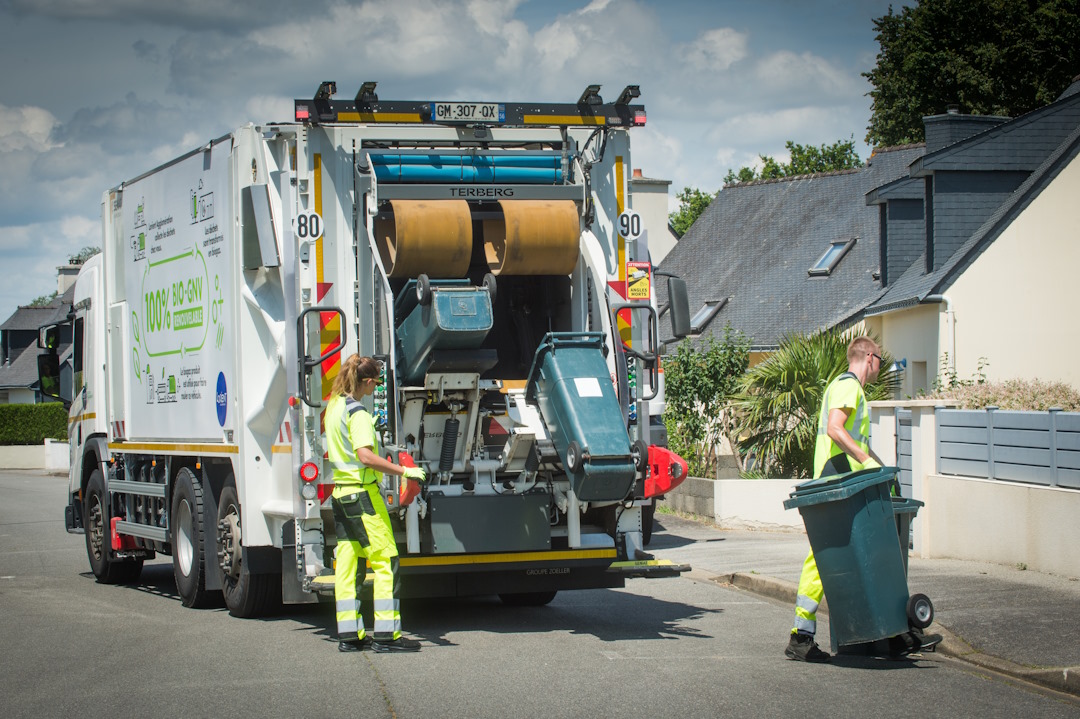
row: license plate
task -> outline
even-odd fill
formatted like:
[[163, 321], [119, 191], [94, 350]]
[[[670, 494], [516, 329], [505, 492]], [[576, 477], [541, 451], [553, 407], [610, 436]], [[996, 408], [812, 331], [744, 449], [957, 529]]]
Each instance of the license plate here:
[[435, 121], [484, 122], [500, 123], [505, 121], [505, 106], [495, 103], [474, 103], [434, 102], [432, 106], [432, 116]]

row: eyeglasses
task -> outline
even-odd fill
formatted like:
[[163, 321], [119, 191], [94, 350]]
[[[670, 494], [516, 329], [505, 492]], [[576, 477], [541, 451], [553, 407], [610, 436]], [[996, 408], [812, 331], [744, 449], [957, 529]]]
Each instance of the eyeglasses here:
[[370, 381], [374, 382], [378, 386], [384, 385], [384, 380], [380, 377], [369, 377], [365, 379], [364, 377], [365, 381]]
[[875, 357], [878, 361], [879, 363], [879, 367], [883, 362], [883, 358], [879, 355], [871, 352], [871, 356]]

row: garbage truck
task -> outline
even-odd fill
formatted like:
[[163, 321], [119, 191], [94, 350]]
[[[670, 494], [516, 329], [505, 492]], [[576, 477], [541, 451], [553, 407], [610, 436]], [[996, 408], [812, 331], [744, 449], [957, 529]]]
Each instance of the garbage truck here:
[[134, 582], [146, 560], [171, 555], [178, 594], [186, 606], [226, 605], [235, 616], [257, 616], [282, 603], [310, 603], [333, 591], [334, 525], [329, 500], [333, 484], [322, 417], [341, 363], [354, 352], [380, 360], [382, 384], [368, 403], [386, 456], [425, 468], [428, 480], [417, 495], [387, 476], [382, 489], [399, 547], [402, 597], [442, 597], [497, 594], [508, 604], [545, 605], [561, 590], [623, 586], [628, 577], [676, 576], [688, 566], [654, 559], [646, 551], [656, 499], [683, 479], [687, 463], [665, 447], [659, 313], [670, 310], [676, 334], [688, 332], [685, 284], [670, 278], [666, 307], [657, 308], [647, 242], [629, 190], [631, 133], [647, 121], [637, 86], [629, 86], [610, 104], [590, 85], [577, 101], [566, 104], [379, 100], [374, 83], [364, 83], [353, 99], [337, 99], [335, 82], [324, 82], [312, 99], [296, 100], [290, 121], [241, 127], [102, 194], [103, 251], [84, 264], [75, 284], [69, 350], [59, 353], [60, 325], [39, 331], [41, 384], [69, 403], [70, 490], [65, 513], [68, 532], [84, 534], [90, 568], [101, 583]]

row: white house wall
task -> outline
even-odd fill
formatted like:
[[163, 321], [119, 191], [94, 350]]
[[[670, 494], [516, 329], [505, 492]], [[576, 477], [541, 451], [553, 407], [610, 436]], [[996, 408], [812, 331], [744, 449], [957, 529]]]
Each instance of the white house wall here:
[[899, 394], [901, 398], [916, 396], [920, 390], [930, 390], [936, 377], [941, 355], [940, 347], [947, 347], [945, 333], [945, 317], [938, 304], [916, 306], [884, 315], [867, 318], [866, 323], [868, 328], [881, 339], [884, 348], [896, 361], [907, 360]]
[[1080, 325], [1074, 316], [1080, 295], [1077, 269], [1080, 265], [1080, 214], [1077, 210], [1077, 200], [1080, 196], [1080, 158], [1075, 158], [945, 292], [953, 300], [956, 316], [956, 364], [958, 377], [966, 380], [976, 375], [980, 358], [988, 360], [987, 377], [994, 381], [1016, 378], [1036, 378], [1061, 381], [1080, 388]]

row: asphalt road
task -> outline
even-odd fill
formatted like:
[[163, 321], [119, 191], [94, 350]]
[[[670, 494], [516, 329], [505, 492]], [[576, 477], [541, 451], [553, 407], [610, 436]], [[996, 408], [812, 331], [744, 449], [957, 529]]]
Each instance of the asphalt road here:
[[[331, 717], [798, 717], [1069, 717], [1080, 717], [1077, 700], [990, 675], [941, 656], [905, 663], [843, 656], [827, 667], [792, 663], [781, 654], [792, 608], [733, 588], [693, 579], [631, 580], [625, 589], [562, 593], [544, 608], [506, 608], [493, 598], [406, 603], [402, 611], [407, 632], [425, 644], [418, 655], [339, 654], [330, 633], [330, 606], [292, 607], [270, 620], [237, 620], [222, 609], [192, 610], [180, 606], [167, 557], [147, 565], [138, 585], [100, 586], [88, 571], [83, 536], [65, 534], [63, 519], [64, 479], [31, 472], [0, 471], [0, 717]], [[669, 521], [655, 541], [665, 555], [723, 552], [723, 541], [702, 548], [691, 523]]]

